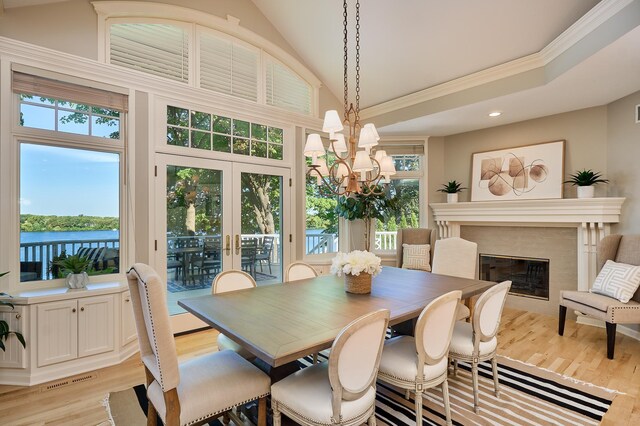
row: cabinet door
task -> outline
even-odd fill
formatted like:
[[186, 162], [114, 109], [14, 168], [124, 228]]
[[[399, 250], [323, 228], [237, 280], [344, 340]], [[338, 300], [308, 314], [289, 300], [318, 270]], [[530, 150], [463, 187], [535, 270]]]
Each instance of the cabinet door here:
[[115, 349], [114, 340], [114, 295], [108, 295], [106, 296], [100, 296], [83, 298], [78, 300], [79, 315], [78, 318], [78, 357], [83, 357], [116, 350]]
[[121, 346], [124, 346], [137, 339], [137, 334], [135, 321], [130, 293], [129, 290], [121, 295]]
[[[24, 356], [25, 350], [14, 335], [10, 335], [5, 343], [6, 351], [0, 351], [0, 368], [25, 368], [25, 363], [26, 359]], [[26, 335], [25, 318], [26, 306], [15, 306], [13, 310], [9, 307], [0, 308], [0, 320], [6, 321], [9, 326], [9, 330], [22, 333], [28, 342], [30, 336]]]
[[68, 300], [66, 301], [44, 303], [37, 305], [37, 346], [38, 366], [40, 367], [77, 358], [78, 352], [78, 325], [77, 300]]

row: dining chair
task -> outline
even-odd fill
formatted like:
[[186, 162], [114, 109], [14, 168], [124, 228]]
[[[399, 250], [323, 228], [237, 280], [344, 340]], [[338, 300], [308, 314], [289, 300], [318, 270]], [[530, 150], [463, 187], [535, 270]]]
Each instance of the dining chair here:
[[272, 275], [272, 269], [271, 258], [275, 240], [273, 236], [265, 236], [263, 238], [262, 245], [259, 249], [256, 254], [255, 260], [260, 266], [260, 272], [263, 272], [263, 262], [267, 262], [269, 270], [269, 274]]
[[474, 401], [474, 411], [478, 413], [478, 363], [491, 359], [493, 375], [495, 396], [499, 397], [499, 383], [496, 358], [497, 334], [504, 305], [511, 285], [511, 281], [505, 281], [492, 287], [481, 295], [476, 303], [471, 324], [459, 321], [455, 324], [451, 341], [449, 356], [454, 361], [454, 374], [457, 374], [457, 361], [465, 361], [471, 364]]
[[420, 426], [422, 422], [422, 395], [425, 390], [436, 386], [441, 385], [447, 425], [452, 425], [451, 418], [447, 377], [449, 348], [456, 318], [456, 310], [462, 294], [461, 290], [456, 290], [441, 296], [431, 302], [425, 307], [417, 320], [414, 336], [397, 336], [386, 341], [383, 349], [378, 376], [378, 380], [407, 390], [407, 394], [413, 392], [415, 405], [416, 425]]
[[147, 425], [156, 425], [156, 414], [166, 426], [191, 425], [206, 424], [207, 420], [227, 414], [233, 407], [258, 399], [258, 425], [266, 426], [266, 398], [270, 390], [270, 380], [268, 376], [233, 351], [214, 352], [182, 363], [178, 362], [174, 337], [171, 329], [163, 283], [153, 269], [146, 264], [136, 263], [128, 272], [128, 283], [132, 299], [141, 357], [146, 375], [148, 404]]
[[281, 426], [281, 412], [297, 423], [308, 426], [333, 425], [358, 425], [368, 421], [369, 425], [375, 425], [375, 384], [386, 330], [389, 320], [389, 310], [379, 310], [360, 317], [342, 329], [334, 341], [328, 361], [305, 368], [273, 384], [271, 391], [271, 402], [273, 413], [273, 426]]
[[396, 266], [400, 268], [403, 263], [403, 244], [407, 244], [411, 245], [416, 244], [428, 244], [431, 246], [430, 255], [430, 264], [432, 264], [435, 249], [434, 246], [437, 235], [437, 231], [426, 228], [407, 228], [397, 230], [396, 245]]
[[310, 265], [304, 262], [295, 262], [290, 264], [286, 271], [285, 276], [285, 282], [295, 281], [317, 277], [318, 275], [317, 271]]
[[[477, 243], [465, 240], [458, 237], [453, 237], [435, 241], [432, 268], [433, 273], [463, 278], [476, 279], [477, 261]], [[471, 310], [462, 302], [458, 304], [457, 320], [463, 320], [469, 318], [471, 314]]]
[[[236, 270], [228, 270], [218, 274], [213, 281], [212, 286], [212, 294], [217, 294], [246, 289], [255, 288], [257, 285], [253, 277], [244, 271]], [[251, 360], [256, 359], [254, 355], [243, 347], [222, 333], [219, 333], [217, 337], [217, 345], [219, 350], [230, 350], [235, 352], [247, 360]]]

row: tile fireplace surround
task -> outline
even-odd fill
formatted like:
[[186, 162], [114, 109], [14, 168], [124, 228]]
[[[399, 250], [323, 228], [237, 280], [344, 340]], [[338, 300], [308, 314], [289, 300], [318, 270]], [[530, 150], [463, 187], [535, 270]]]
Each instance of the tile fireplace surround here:
[[[461, 235], [461, 226], [565, 228], [574, 228], [576, 233], [577, 247], [577, 290], [588, 290], [596, 275], [596, 246], [601, 239], [610, 233], [610, 225], [620, 222], [621, 206], [626, 198], [610, 198], [504, 201], [447, 203], [434, 203], [430, 205], [440, 238], [447, 238]], [[578, 318], [578, 322], [595, 324], [593, 320], [586, 318]]]

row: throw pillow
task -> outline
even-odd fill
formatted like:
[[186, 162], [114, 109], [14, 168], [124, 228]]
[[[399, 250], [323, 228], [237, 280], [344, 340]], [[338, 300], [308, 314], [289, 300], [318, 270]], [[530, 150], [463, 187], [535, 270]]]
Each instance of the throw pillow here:
[[409, 269], [414, 269], [418, 270], [431, 271], [430, 260], [430, 244], [418, 245], [403, 244], [403, 259], [402, 268]]
[[622, 263], [617, 263], [611, 260], [608, 260], [598, 275], [590, 291], [593, 293], [600, 294], [614, 298], [623, 303], [628, 303], [640, 285], [640, 266], [636, 266]]

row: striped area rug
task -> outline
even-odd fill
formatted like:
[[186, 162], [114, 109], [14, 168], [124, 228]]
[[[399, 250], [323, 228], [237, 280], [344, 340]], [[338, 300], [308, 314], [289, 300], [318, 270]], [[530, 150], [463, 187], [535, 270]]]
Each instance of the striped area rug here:
[[[501, 392], [499, 398], [495, 397], [490, 363], [482, 363], [479, 368], [480, 412], [475, 415], [473, 408], [472, 380], [469, 364], [460, 363], [457, 375], [448, 377], [453, 425], [597, 425], [606, 413], [618, 392], [575, 380], [537, 367], [503, 357], [497, 357]], [[404, 391], [389, 385], [377, 383], [376, 415], [379, 425], [415, 425], [414, 401], [404, 399]], [[140, 407], [146, 405], [144, 384], [134, 388], [110, 394], [105, 401], [111, 424], [119, 426], [146, 425], [145, 411]], [[423, 425], [445, 425], [441, 391], [439, 387], [425, 391], [423, 398]], [[298, 360], [302, 368], [311, 365], [312, 360], [311, 356]], [[318, 354], [322, 362], [327, 359], [328, 351]], [[211, 424], [221, 425], [217, 421]], [[282, 422], [289, 425], [293, 422]]]

